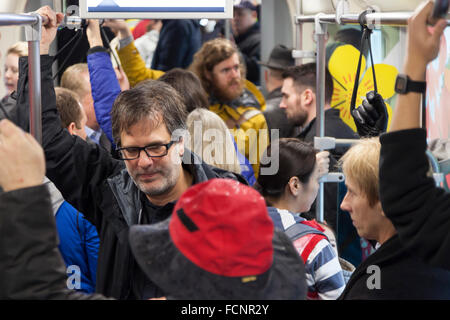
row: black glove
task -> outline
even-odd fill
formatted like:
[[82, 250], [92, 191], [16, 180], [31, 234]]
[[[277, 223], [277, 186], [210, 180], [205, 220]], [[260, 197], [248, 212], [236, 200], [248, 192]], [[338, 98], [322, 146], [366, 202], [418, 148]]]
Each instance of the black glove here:
[[382, 133], [386, 131], [387, 127], [388, 119], [387, 109], [382, 96], [374, 91], [371, 91], [366, 94], [366, 97], [358, 108], [351, 107], [351, 114], [353, 118], [356, 125], [357, 131], [360, 137], [373, 137], [378, 136]]

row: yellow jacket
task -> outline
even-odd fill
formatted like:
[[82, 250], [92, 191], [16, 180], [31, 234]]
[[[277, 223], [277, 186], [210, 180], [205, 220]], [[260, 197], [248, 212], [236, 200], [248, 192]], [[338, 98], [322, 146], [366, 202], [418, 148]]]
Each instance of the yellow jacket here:
[[[243, 95], [230, 103], [230, 105], [219, 102], [210, 97], [211, 104], [209, 109], [219, 115], [224, 121], [230, 129], [238, 146], [239, 151], [246, 156], [252, 165], [256, 177], [258, 177], [260, 157], [267, 147], [269, 140], [268, 128], [263, 112], [266, 106], [264, 97], [255, 85], [249, 81], [245, 79], [245, 87]], [[123, 68], [129, 80], [131, 88], [142, 81], [149, 79], [158, 79], [165, 72], [146, 68], [145, 63], [135, 46], [133, 42], [117, 51]]]

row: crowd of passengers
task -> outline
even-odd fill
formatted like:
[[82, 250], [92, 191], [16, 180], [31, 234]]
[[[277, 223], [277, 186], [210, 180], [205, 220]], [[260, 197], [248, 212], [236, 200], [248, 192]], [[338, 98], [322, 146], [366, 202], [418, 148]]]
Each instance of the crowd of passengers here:
[[[55, 88], [50, 49], [63, 15], [46, 6], [36, 12], [50, 20], [41, 29], [42, 144], [37, 143], [29, 134], [29, 71], [26, 42], [13, 45], [6, 54], [5, 83], [9, 93], [0, 103], [0, 252], [0, 298], [7, 299], [318, 299], [450, 299], [450, 239], [447, 231], [450, 220], [450, 197], [428, 174], [426, 130], [420, 128], [421, 91], [400, 92], [389, 129], [387, 108], [379, 93], [370, 92], [359, 107], [351, 110], [357, 133], [342, 121], [338, 110], [330, 107], [334, 82], [327, 69], [325, 75], [325, 136], [355, 141], [351, 147], [320, 151], [313, 144], [316, 131], [316, 63], [295, 64], [290, 47], [275, 45], [267, 61], [260, 61], [259, 7], [249, 0], [235, 5], [231, 40], [217, 34], [213, 39], [205, 40], [194, 20], [146, 21], [145, 32], [137, 27], [132, 31], [125, 20], [89, 21], [86, 30], [89, 47], [86, 62], [68, 66]], [[437, 56], [446, 21], [441, 20], [430, 30], [426, 21], [434, 5], [430, 2], [420, 6], [408, 23], [408, 41], [403, 72], [410, 81], [425, 82], [426, 65]], [[336, 242], [338, 208], [348, 214], [359, 237], [369, 241], [373, 253], [356, 266], [342, 257]], [[345, 175], [345, 196], [339, 203], [337, 183], [324, 184], [324, 222], [314, 219], [320, 180], [337, 169]], [[101, 27], [109, 27], [116, 37], [117, 64], [102, 38]], [[260, 68], [264, 68], [265, 90], [259, 88]]]

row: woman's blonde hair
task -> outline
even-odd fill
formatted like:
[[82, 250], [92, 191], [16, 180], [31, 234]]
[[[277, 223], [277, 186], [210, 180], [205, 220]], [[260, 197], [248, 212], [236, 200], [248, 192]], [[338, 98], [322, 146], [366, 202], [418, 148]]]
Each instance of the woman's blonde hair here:
[[379, 200], [379, 162], [381, 145], [378, 138], [368, 138], [360, 140], [347, 151], [339, 161], [345, 176], [353, 180], [361, 191], [366, 195], [370, 206], [374, 206]]
[[188, 116], [186, 123], [190, 135], [190, 139], [186, 139], [186, 147], [203, 159], [206, 163], [231, 172], [237, 173], [241, 173], [241, 168], [236, 153], [232, 135], [223, 120], [216, 114], [204, 108], [194, 109]]
[[6, 55], [13, 54], [15, 54], [20, 57], [27, 56], [28, 56], [28, 43], [23, 41], [20, 41], [13, 44], [13, 45], [8, 48]]

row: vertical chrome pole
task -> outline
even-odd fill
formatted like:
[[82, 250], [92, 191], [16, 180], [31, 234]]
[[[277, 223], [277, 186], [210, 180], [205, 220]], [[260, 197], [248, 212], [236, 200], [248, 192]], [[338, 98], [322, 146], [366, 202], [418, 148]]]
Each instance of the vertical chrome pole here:
[[[316, 51], [316, 136], [320, 137], [324, 137], [325, 133], [325, 121], [324, 117], [325, 97], [325, 65], [326, 61], [325, 50], [325, 45], [327, 30], [327, 24], [319, 22], [321, 14], [317, 14], [315, 20], [315, 29]], [[324, 221], [324, 182], [320, 182], [318, 194], [316, 201], [316, 219], [319, 223]]]
[[225, 35], [224, 35], [226, 39], [231, 40], [231, 20], [229, 19], [225, 19]]
[[[303, 47], [303, 24], [298, 22], [296, 18], [295, 19], [296, 28], [295, 31], [295, 49], [299, 51], [302, 51]], [[296, 0], [296, 15], [299, 16], [302, 14], [302, 0]], [[295, 65], [301, 65], [302, 63], [302, 58], [296, 58], [295, 63]]]
[[42, 113], [41, 90], [41, 82], [40, 45], [42, 21], [42, 17], [37, 14], [32, 14], [38, 19], [36, 23], [25, 27], [25, 33], [26, 41], [28, 41], [28, 54], [29, 68], [28, 72], [29, 82], [29, 92], [30, 112], [29, 116], [30, 126], [30, 132], [37, 141], [42, 145]]

